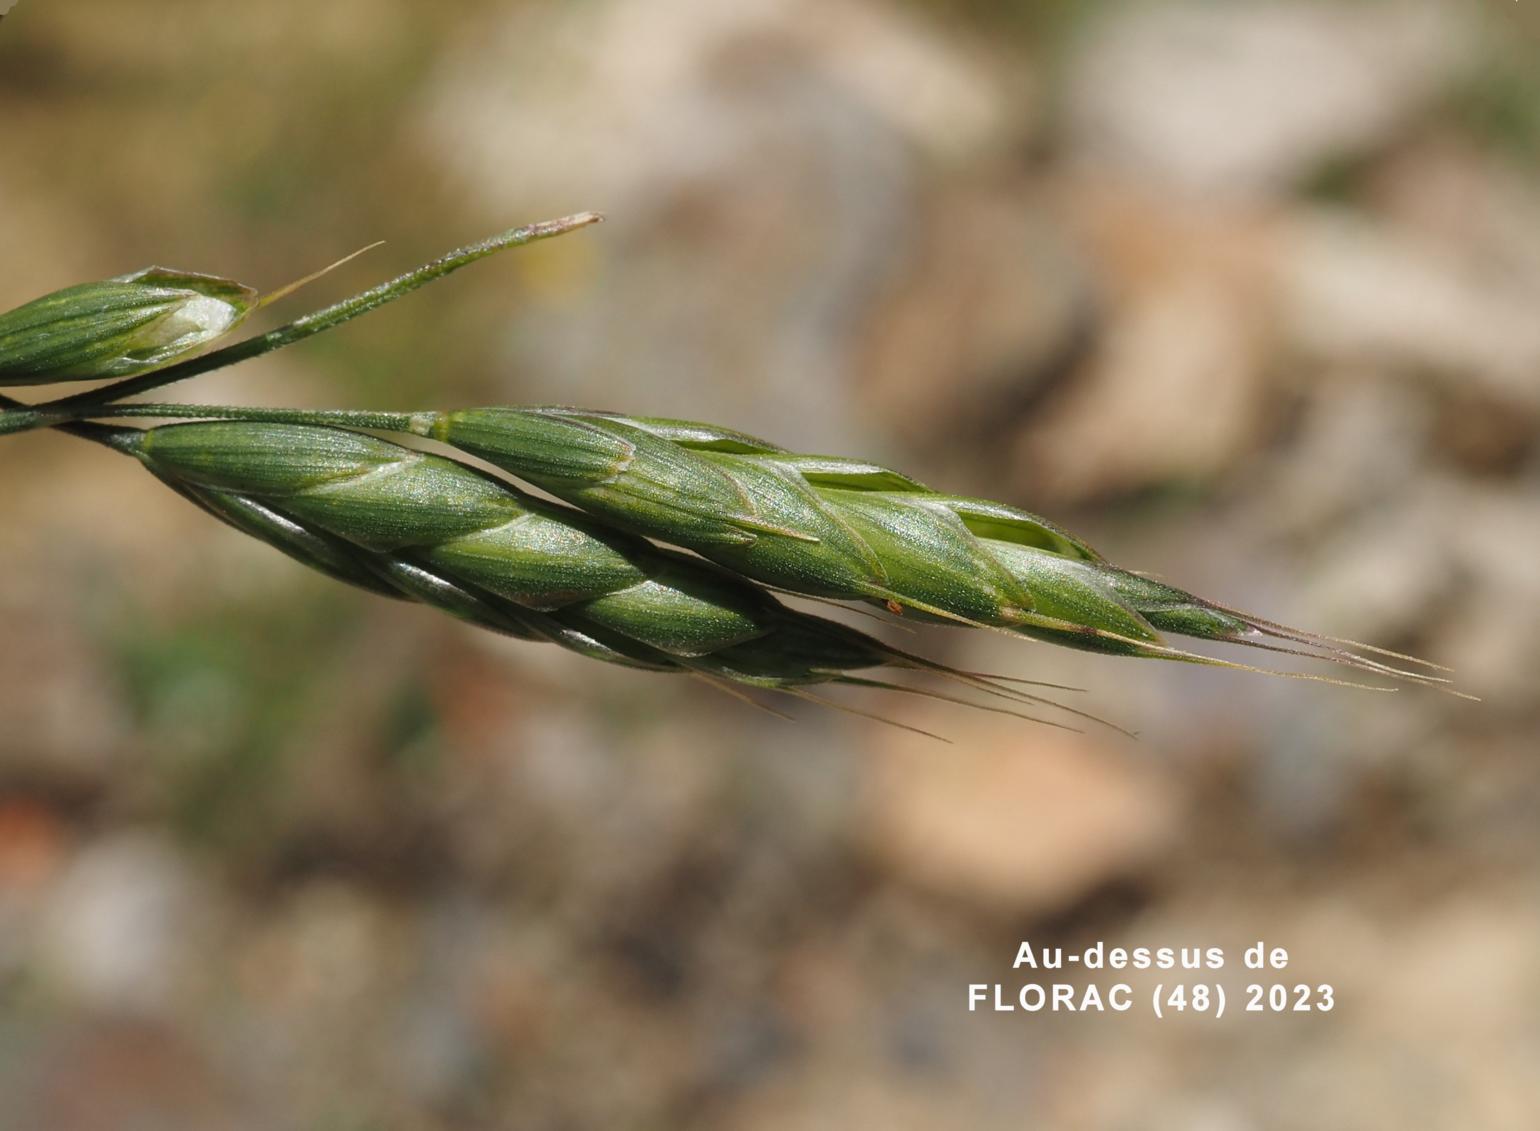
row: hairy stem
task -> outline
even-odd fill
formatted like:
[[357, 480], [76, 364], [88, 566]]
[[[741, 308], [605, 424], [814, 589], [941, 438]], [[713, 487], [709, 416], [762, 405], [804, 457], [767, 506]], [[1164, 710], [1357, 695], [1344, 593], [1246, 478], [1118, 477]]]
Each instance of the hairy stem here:
[[55, 418], [55, 425], [77, 420], [118, 418], [185, 420], [220, 420], [253, 423], [302, 424], [420, 434], [426, 427], [425, 420], [437, 414], [369, 411], [365, 410], [321, 410], [152, 402], [132, 402], [97, 406], [86, 406]]

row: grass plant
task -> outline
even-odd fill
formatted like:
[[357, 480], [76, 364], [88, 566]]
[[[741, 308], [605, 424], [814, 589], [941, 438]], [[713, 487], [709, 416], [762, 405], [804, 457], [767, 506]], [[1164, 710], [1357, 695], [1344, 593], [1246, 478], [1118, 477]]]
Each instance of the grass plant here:
[[[497, 251], [587, 226], [601, 217], [585, 213], [503, 232], [260, 336], [197, 355], [259, 304], [248, 287], [187, 273], [156, 272], [72, 288], [0, 316], [0, 384], [132, 374], [106, 386], [31, 406], [0, 396], [0, 434], [53, 426], [133, 456], [162, 481], [216, 517], [333, 577], [377, 593], [420, 601], [486, 628], [633, 667], [693, 674], [725, 689], [758, 688], [807, 696], [812, 685], [837, 683], [915, 690], [859, 671], [920, 669], [999, 699], [1046, 702], [1006, 680], [939, 665], [843, 625], [787, 607], [772, 591], [824, 600], [874, 603], [896, 616], [1011, 633], [1118, 655], [1261, 669], [1171, 646], [1168, 634], [1312, 657], [1375, 675], [1444, 686], [1433, 665], [1376, 647], [1305, 632], [1218, 604], [1110, 562], [1077, 537], [1037, 515], [1003, 503], [940, 493], [900, 473], [855, 459], [797, 453], [741, 432], [702, 423], [554, 407], [498, 407], [442, 412], [329, 411], [131, 402], [124, 398], [272, 351], [328, 330]], [[463, 462], [404, 446], [369, 432], [392, 432], [446, 443], [570, 504], [549, 504]], [[207, 302], [216, 284], [231, 310], [189, 323], [186, 305]], [[87, 422], [124, 417], [196, 420], [146, 429]]]

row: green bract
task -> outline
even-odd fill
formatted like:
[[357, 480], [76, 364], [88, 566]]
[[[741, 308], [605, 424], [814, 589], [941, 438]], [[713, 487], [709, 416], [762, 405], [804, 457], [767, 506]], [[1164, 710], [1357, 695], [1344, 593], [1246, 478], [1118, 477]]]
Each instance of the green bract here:
[[200, 274], [153, 267], [128, 275], [60, 290], [0, 315], [0, 385], [8, 386], [128, 376], [155, 369], [197, 350], [232, 331], [257, 304], [257, 292], [234, 281]]

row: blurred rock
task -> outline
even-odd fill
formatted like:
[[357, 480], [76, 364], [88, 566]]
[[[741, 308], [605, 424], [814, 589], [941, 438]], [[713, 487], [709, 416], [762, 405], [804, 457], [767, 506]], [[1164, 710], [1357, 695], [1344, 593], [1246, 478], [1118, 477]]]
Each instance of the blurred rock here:
[[1410, 382], [1375, 373], [1332, 367], [1296, 371], [1303, 399], [1288, 445], [1269, 453], [1259, 491], [1267, 503], [1249, 516], [1260, 540], [1273, 546], [1288, 540], [1294, 545], [1309, 544], [1327, 531], [1364, 513], [1367, 508], [1396, 505], [1406, 486], [1417, 479], [1427, 455], [1433, 408]]
[[[576, 8], [501, 8], [445, 59], [422, 123], [425, 140], [498, 209], [506, 206], [505, 186], [559, 209], [580, 206], [552, 198], [580, 187], [599, 196], [587, 205], [608, 209], [618, 221], [676, 191], [680, 182], [752, 150], [755, 142], [737, 131], [747, 106], [732, 104], [733, 70], [762, 57], [813, 82], [810, 94], [859, 102], [897, 134], [939, 156], [967, 154], [998, 143], [1006, 111], [980, 46], [967, 47], [914, 14], [860, 0], [754, 0], [725, 6], [706, 0], [606, 0]], [[847, 92], [839, 97], [825, 85], [833, 79]], [[795, 107], [781, 90], [782, 110]]]
[[948, 747], [921, 736], [897, 734], [875, 745], [861, 838], [882, 866], [907, 882], [971, 903], [993, 916], [1022, 917], [1054, 913], [1107, 885], [1147, 874], [1173, 845], [1181, 811], [1178, 797], [1163, 779], [1127, 760], [1095, 738], [1011, 721], [996, 723], [947, 716], [919, 720], [918, 724], [943, 733], [956, 744]]
[[1233, 5], [1186, 2], [1112, 7], [1072, 61], [1067, 84], [1072, 139], [1080, 156], [1132, 180], [1147, 180], [1203, 198], [1273, 196], [1328, 161], [1375, 147], [1439, 93], [1469, 59], [1471, 34], [1454, 6], [1420, 0], [1387, 5], [1300, 4], [1273, 1]]
[[126, 756], [122, 741], [128, 726], [109, 668], [95, 644], [69, 614], [70, 604], [61, 595], [46, 599], [41, 595], [54, 587], [33, 576], [13, 577], [0, 603], [0, 617], [6, 624], [4, 647], [0, 647], [0, 717], [5, 720], [0, 733], [0, 780], [19, 779], [39, 785], [88, 789], [100, 783]]
[[170, 1008], [189, 971], [199, 968], [194, 958], [212, 912], [212, 897], [183, 855], [157, 833], [120, 832], [89, 843], [68, 866], [43, 909], [37, 941], [39, 965], [61, 992], [95, 1006], [151, 1013]]
[[1266, 310], [1271, 243], [1268, 228], [1231, 217], [1163, 208], [1150, 199], [1087, 182], [1065, 212], [1079, 230], [1097, 266], [1105, 334], [1100, 335], [1075, 380], [1057, 396], [1034, 408], [1015, 446], [1015, 473], [1040, 509], [1050, 501], [1079, 500], [1137, 491], [1163, 483], [1207, 483], [1255, 446], [1264, 418], [1264, 368], [1271, 339]]
[[275, 916], [249, 938], [247, 973], [250, 991], [300, 1014], [312, 1010], [345, 1010], [379, 987], [390, 967], [393, 937], [392, 924], [385, 908], [358, 887], [331, 880], [316, 880], [294, 890]]
[[[46, 903], [65, 861], [69, 846], [69, 833], [59, 815], [43, 804], [24, 798], [0, 798], [0, 987], [27, 972], [34, 950], [33, 934], [39, 907]], [[4, 1090], [4, 1078], [0, 1073], [0, 1093]]]
[[1299, 600], [1342, 636], [1383, 643], [1416, 642], [1417, 651], [1456, 669], [1458, 687], [1493, 701], [1493, 708], [1533, 706], [1533, 670], [1540, 661], [1540, 578], [1530, 565], [1540, 553], [1540, 510], [1532, 492], [1521, 488], [1508, 491], [1472, 490], [1460, 483], [1430, 479], [1402, 494], [1396, 505], [1365, 511], [1323, 540], [1302, 583]]
[[1495, 152], [1465, 134], [1446, 128], [1431, 130], [1390, 153], [1366, 178], [1366, 203], [1394, 229], [1413, 233], [1419, 240], [1482, 265], [1485, 272], [1533, 294], [1540, 286], [1540, 184], [1523, 162]]
[[1403, 500], [1396, 506], [1368, 510], [1342, 526], [1314, 557], [1315, 568], [1305, 579], [1300, 603], [1312, 609], [1342, 637], [1372, 641], [1410, 640], [1437, 610], [1447, 607], [1458, 578], [1458, 548], [1437, 533], [1454, 529], [1460, 524], [1457, 496], [1430, 486], [1414, 500]]
[[882, 423], [884, 434], [896, 435], [937, 462], [956, 449], [958, 435], [992, 435], [1007, 426], [1069, 370], [1091, 338], [1096, 318], [1089, 264], [1065, 233], [1051, 201], [1025, 183], [966, 185], [930, 198], [912, 239], [915, 247], [894, 284], [892, 296], [873, 312], [863, 354], [859, 395], [870, 416]]
[[9, 1127], [55, 1131], [164, 1131], [171, 1128], [197, 1128], [201, 1131], [242, 1131], [275, 1125], [256, 1115], [262, 1104], [246, 1102], [187, 1035], [173, 1028], [136, 1021], [105, 1019], [56, 1033], [28, 1034], [16, 1095], [0, 1098], [0, 1115]]
[[1540, 705], [1533, 674], [1540, 669], [1540, 573], [1533, 565], [1540, 557], [1540, 499], [1531, 485], [1518, 485], [1509, 491], [1473, 493], [1454, 502], [1445, 528], [1458, 549], [1459, 564], [1456, 596], [1439, 631], [1440, 659], [1456, 668], [1461, 686], [1486, 698], [1495, 710], [1504, 709], [1531, 716]]
[[1319, 210], [1300, 212], [1283, 233], [1279, 262], [1283, 326], [1289, 344], [1315, 365], [1379, 364], [1398, 367], [1458, 386], [1473, 382], [1489, 396], [1533, 414], [1540, 405], [1540, 290], [1481, 262], [1397, 230], [1341, 213]]
[[39, 890], [56, 875], [62, 863], [68, 839], [67, 830], [57, 814], [44, 805], [24, 799], [0, 798], [0, 901], [15, 895], [29, 895]]
[[790, 443], [827, 449], [861, 436], [862, 415], [851, 402], [852, 326], [864, 319], [908, 251], [922, 151], [969, 152], [998, 135], [1002, 102], [982, 70], [935, 38], [910, 31], [908, 17], [848, 0], [833, 4], [780, 0], [722, 6], [703, 0], [615, 1], [576, 8], [524, 9], [482, 36], [444, 71], [423, 123], [426, 143], [502, 216], [511, 197], [542, 211], [602, 207], [612, 222], [580, 251], [563, 247], [561, 255], [591, 256], [579, 285], [535, 295], [510, 319], [509, 354], [516, 376], [497, 386], [498, 395], [642, 410], [752, 427]]

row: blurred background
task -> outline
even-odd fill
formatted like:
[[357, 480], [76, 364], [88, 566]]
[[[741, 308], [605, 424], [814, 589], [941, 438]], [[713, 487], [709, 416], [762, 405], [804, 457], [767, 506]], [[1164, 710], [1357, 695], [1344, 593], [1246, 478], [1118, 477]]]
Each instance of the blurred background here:
[[[1066, 0], [593, 0], [564, 4], [350, 0], [230, 4], [22, 0], [0, 30], [0, 309], [61, 286], [162, 262], [272, 288], [378, 238], [389, 242], [265, 317], [296, 313], [511, 224], [596, 207], [610, 223], [486, 263], [340, 332], [189, 386], [188, 399], [389, 409], [548, 401], [711, 420], [800, 448], [880, 459], [948, 489], [1009, 500], [1066, 523], [1118, 561], [1258, 613], [1453, 664], [1480, 705], [1414, 689], [1384, 696], [1234, 673], [1101, 658], [959, 630], [900, 639], [958, 665], [1082, 685], [1081, 703], [1141, 732], [1139, 743], [872, 695], [848, 701], [948, 735], [952, 747], [809, 706], [787, 724], [684, 681], [622, 671], [343, 589], [204, 517], [119, 457], [42, 433], [0, 442], [0, 1125], [31, 1129], [926, 1128], [1533, 1128], [1540, 1120], [1540, 696], [1540, 8], [1530, 2], [1097, 2]], [[1335, 985], [1333, 1013], [1194, 1017], [969, 1014], [967, 984], [1005, 982], [1019, 941], [1227, 947], [1232, 995], [1249, 979], [1237, 956], [1260, 938], [1294, 956], [1285, 980]]]

